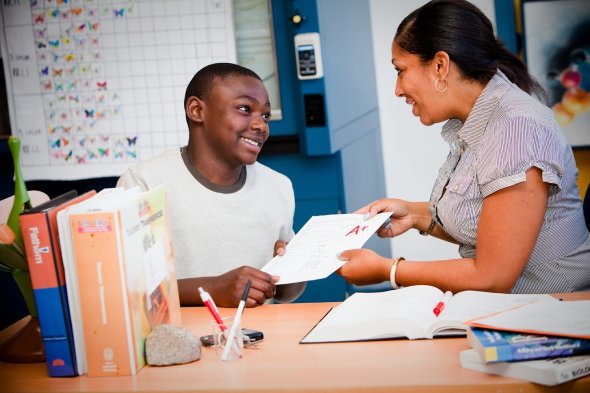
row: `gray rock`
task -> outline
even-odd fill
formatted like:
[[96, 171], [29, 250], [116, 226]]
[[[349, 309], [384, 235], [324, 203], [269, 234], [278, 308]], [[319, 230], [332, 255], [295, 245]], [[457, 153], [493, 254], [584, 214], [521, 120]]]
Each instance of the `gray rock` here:
[[199, 359], [201, 352], [201, 344], [199, 338], [185, 328], [167, 324], [159, 324], [148, 335], [146, 339], [146, 363], [153, 366], [161, 366], [188, 363]]

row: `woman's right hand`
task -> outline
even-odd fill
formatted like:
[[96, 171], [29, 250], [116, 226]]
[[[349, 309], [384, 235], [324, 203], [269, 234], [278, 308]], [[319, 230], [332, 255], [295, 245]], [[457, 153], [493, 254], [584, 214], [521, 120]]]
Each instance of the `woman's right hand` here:
[[377, 214], [383, 212], [391, 212], [392, 214], [389, 223], [379, 228], [377, 232], [378, 236], [383, 238], [388, 237], [395, 237], [413, 228], [414, 222], [412, 207], [412, 203], [401, 199], [386, 198], [382, 198], [367, 205], [354, 212], [356, 213], [367, 214], [367, 219], [371, 218]]

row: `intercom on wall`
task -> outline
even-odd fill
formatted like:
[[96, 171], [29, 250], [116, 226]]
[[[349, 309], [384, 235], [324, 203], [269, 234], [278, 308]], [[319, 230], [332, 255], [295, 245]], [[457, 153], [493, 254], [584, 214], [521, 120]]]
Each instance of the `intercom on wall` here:
[[323, 70], [320, 41], [320, 35], [317, 33], [302, 33], [294, 36], [297, 65], [297, 70], [298, 78], [302, 80], [309, 79], [317, 79], [323, 77]]

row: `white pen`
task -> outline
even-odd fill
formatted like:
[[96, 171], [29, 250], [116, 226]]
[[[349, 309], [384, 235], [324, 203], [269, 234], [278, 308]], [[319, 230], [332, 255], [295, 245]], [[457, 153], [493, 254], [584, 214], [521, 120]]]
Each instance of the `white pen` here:
[[248, 280], [242, 298], [239, 303], [235, 316], [228, 335], [226, 341], [226, 345], [222, 354], [221, 359], [223, 361], [227, 360], [230, 351], [233, 345], [233, 342], [238, 330], [245, 305], [249, 292], [251, 285], [251, 280]]

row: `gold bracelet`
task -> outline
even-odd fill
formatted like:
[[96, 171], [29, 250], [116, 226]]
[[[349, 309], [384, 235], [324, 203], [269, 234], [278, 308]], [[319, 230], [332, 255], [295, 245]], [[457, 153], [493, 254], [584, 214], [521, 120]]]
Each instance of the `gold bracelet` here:
[[395, 277], [396, 273], [396, 269], [399, 262], [405, 260], [405, 258], [403, 257], [399, 257], [394, 259], [391, 266], [390, 275], [390, 280], [391, 284], [394, 289], [399, 289], [400, 287], [396, 282]]

